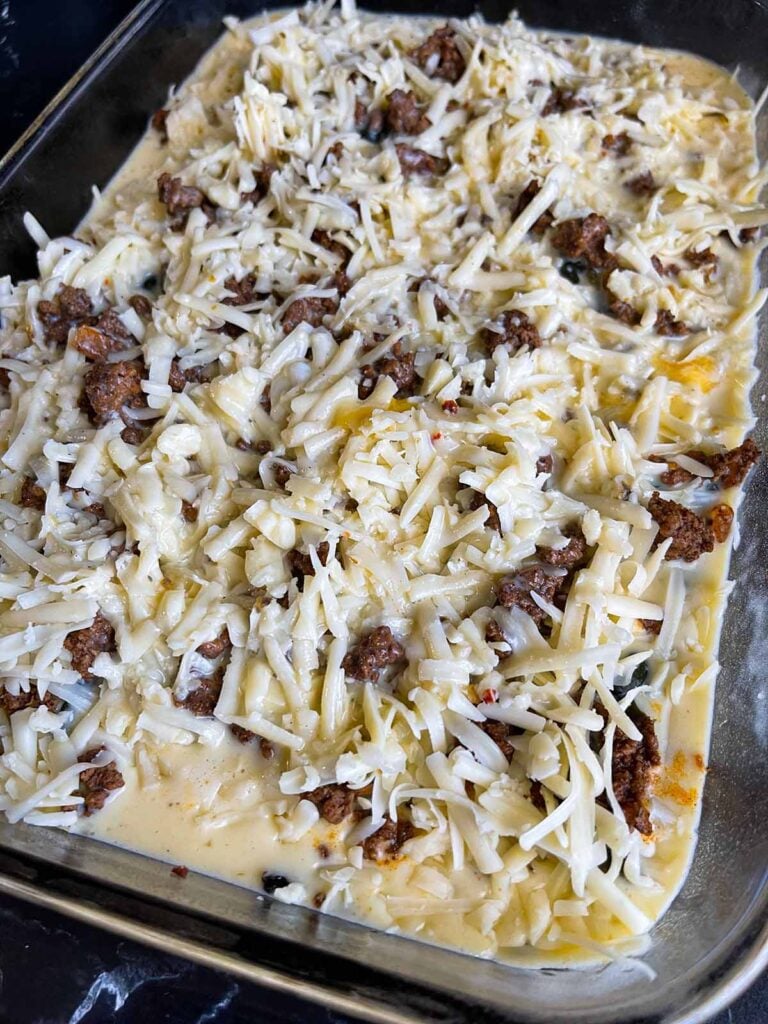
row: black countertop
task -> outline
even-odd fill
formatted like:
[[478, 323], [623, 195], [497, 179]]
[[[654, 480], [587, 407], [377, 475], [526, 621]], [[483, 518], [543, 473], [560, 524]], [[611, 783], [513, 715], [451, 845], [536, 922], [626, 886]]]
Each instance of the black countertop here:
[[[0, 1021], [15, 1024], [125, 1024], [146, 1020], [154, 1024], [232, 1024], [243, 1021], [271, 1024], [347, 1024], [347, 1019], [285, 995], [278, 995], [116, 937], [102, 931], [9, 898], [0, 898]], [[8, 147], [61, 86], [133, 6], [132, 0], [0, 0], [0, 153]], [[764, 978], [711, 1024], [763, 1024], [768, 1018], [768, 975]]]

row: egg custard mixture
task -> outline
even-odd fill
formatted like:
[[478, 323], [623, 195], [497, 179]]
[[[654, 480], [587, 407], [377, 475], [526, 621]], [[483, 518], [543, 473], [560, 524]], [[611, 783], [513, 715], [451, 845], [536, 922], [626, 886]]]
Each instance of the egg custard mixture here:
[[39, 279], [1, 282], [0, 509], [0, 807], [9, 820], [73, 830], [265, 891], [279, 898], [479, 954], [533, 965], [570, 963], [638, 951], [684, 879], [693, 848], [706, 767], [718, 639], [740, 486], [760, 453], [748, 434], [757, 314], [765, 298], [754, 273], [768, 211], [760, 206], [754, 106], [730, 75], [696, 57], [626, 44], [528, 31], [514, 16], [504, 24], [365, 15], [345, 0], [227, 25], [225, 36], [152, 119], [146, 137], [72, 237], [50, 238], [30, 213], [24, 220], [39, 249]]

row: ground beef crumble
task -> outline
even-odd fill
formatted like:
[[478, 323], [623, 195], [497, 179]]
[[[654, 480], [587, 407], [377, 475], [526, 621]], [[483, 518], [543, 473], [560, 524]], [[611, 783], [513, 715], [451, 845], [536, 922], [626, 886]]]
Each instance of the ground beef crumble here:
[[[707, 485], [725, 488], [737, 486], [743, 482], [752, 467], [760, 457], [761, 452], [752, 439], [748, 438], [740, 446], [721, 453], [706, 453], [696, 450], [689, 451], [686, 455], [711, 469], [714, 475], [710, 478], [699, 477], [675, 463], [671, 458], [668, 462], [668, 469], [661, 474], [659, 479], [666, 486], [674, 486], [696, 480], [706, 481]], [[658, 456], [651, 456], [651, 461], [668, 461]]]
[[219, 698], [224, 674], [224, 670], [221, 666], [211, 676], [200, 678], [194, 689], [189, 690], [183, 700], [174, 695], [173, 700], [175, 706], [189, 710], [197, 717], [212, 717], [214, 710]]
[[41, 300], [37, 307], [37, 314], [42, 325], [45, 342], [60, 345], [66, 344], [70, 329], [78, 325], [91, 316], [93, 309], [91, 301], [84, 290], [67, 285], [63, 285], [53, 300]]
[[485, 506], [488, 508], [488, 515], [484, 525], [489, 528], [495, 530], [500, 533], [502, 532], [497, 506], [488, 500], [486, 496], [482, 493], [473, 491], [469, 506], [469, 510], [473, 511]]
[[499, 604], [506, 608], [518, 607], [529, 615], [537, 625], [541, 625], [547, 616], [543, 609], [534, 601], [531, 593], [535, 593], [547, 602], [552, 603], [560, 585], [561, 577], [547, 572], [540, 566], [533, 566], [522, 569], [511, 576], [506, 577], [496, 585], [495, 592]]
[[553, 87], [547, 100], [542, 110], [542, 116], [549, 116], [555, 114], [562, 114], [577, 109], [583, 109], [588, 107], [588, 102], [583, 98], [578, 96], [574, 90], [560, 87]]
[[646, 835], [651, 835], [653, 830], [651, 825], [648, 803], [654, 781], [661, 763], [658, 743], [653, 722], [649, 717], [634, 707], [627, 714], [643, 735], [640, 741], [630, 740], [622, 730], [616, 728], [613, 742], [612, 759], [612, 781], [614, 794], [624, 814], [628, 827]]
[[386, 819], [383, 825], [375, 832], [364, 840], [362, 844], [365, 859], [380, 862], [392, 859], [397, 856], [405, 842], [414, 836], [416, 831], [412, 823], [403, 819], [398, 819], [396, 823], [390, 819]]
[[423, 150], [403, 144], [397, 143], [395, 148], [402, 172], [406, 175], [410, 173], [421, 174], [444, 174], [448, 168], [447, 160], [435, 156]]
[[400, 342], [396, 342], [390, 351], [372, 364], [366, 364], [361, 367], [361, 378], [358, 388], [358, 397], [362, 400], [368, 398], [373, 391], [380, 377], [389, 376], [397, 386], [397, 398], [412, 397], [419, 383], [419, 378], [415, 370], [415, 357], [413, 352], [404, 352]]
[[28, 691], [20, 690], [18, 694], [12, 694], [4, 687], [0, 692], [0, 706], [5, 712], [9, 716], [18, 711], [28, 708], [37, 708], [43, 705], [53, 712], [57, 712], [61, 709], [63, 702], [50, 692], [46, 692], [45, 696], [41, 699], [36, 685], [31, 685]]
[[339, 824], [352, 814], [357, 794], [345, 784], [334, 783], [321, 786], [309, 792], [301, 794], [301, 798], [308, 800], [316, 806], [321, 816], [331, 824]]
[[144, 394], [142, 390], [142, 369], [138, 363], [123, 361], [112, 363], [96, 362], [86, 375], [84, 382], [84, 400], [91, 419], [98, 425], [102, 425], [119, 414], [125, 406], [136, 408], [144, 405]]
[[632, 141], [629, 135], [625, 131], [617, 134], [608, 134], [603, 138], [601, 146], [603, 151], [610, 152], [619, 157], [627, 155], [632, 145]]
[[547, 809], [545, 800], [543, 794], [541, 782], [537, 780], [531, 782], [530, 787], [529, 796], [533, 805], [540, 813], [545, 814]]
[[405, 658], [405, 651], [402, 645], [396, 640], [388, 626], [380, 626], [376, 628], [347, 653], [342, 662], [342, 668], [348, 677], [359, 680], [377, 682], [380, 673], [384, 668]]
[[489, 326], [482, 331], [482, 339], [490, 356], [499, 345], [504, 345], [511, 353], [515, 353], [526, 347], [530, 349], [540, 348], [542, 339], [535, 324], [531, 322], [527, 314], [519, 310], [505, 310], [494, 322], [494, 327]]
[[608, 304], [608, 311], [613, 317], [630, 326], [635, 326], [640, 323], [641, 317], [638, 311], [629, 303], [617, 298], [608, 290], [607, 292]]
[[141, 319], [149, 319], [152, 314], [152, 305], [149, 299], [145, 296], [137, 293], [131, 296], [128, 300], [129, 305]]
[[[301, 552], [297, 549], [292, 549], [287, 555], [289, 567], [292, 577], [297, 580], [298, 590], [303, 590], [305, 576], [315, 576], [315, 571], [309, 554]], [[328, 541], [322, 541], [317, 545], [316, 552], [321, 565], [327, 566], [330, 548]]]
[[512, 742], [512, 738], [521, 734], [523, 730], [508, 723], [487, 719], [483, 723], [474, 723], [494, 741], [499, 748], [506, 759], [511, 762], [515, 752], [515, 748]]
[[644, 171], [635, 177], [625, 182], [624, 187], [637, 196], [647, 196], [653, 194], [658, 190], [658, 186], [654, 179], [653, 175], [648, 171]]
[[115, 631], [108, 619], [98, 610], [92, 624], [88, 627], [69, 633], [65, 639], [63, 646], [70, 653], [72, 666], [86, 681], [91, 681], [95, 678], [90, 670], [97, 656], [101, 653], [112, 653], [116, 651]]
[[560, 222], [552, 231], [551, 240], [554, 247], [560, 251], [571, 260], [582, 260], [588, 263], [591, 267], [609, 272], [619, 266], [615, 256], [606, 250], [605, 241], [610, 235], [610, 226], [605, 218], [594, 212], [583, 218], [574, 218]]
[[655, 317], [654, 329], [659, 335], [671, 337], [681, 337], [690, 333], [690, 328], [683, 322], [675, 319], [671, 312], [666, 309], [659, 309]]
[[694, 512], [675, 502], [663, 499], [655, 491], [648, 504], [648, 509], [659, 528], [657, 543], [672, 537], [672, 542], [665, 555], [666, 560], [681, 559], [686, 562], [695, 562], [701, 554], [713, 551], [715, 539], [711, 524], [705, 519]]
[[[525, 187], [518, 198], [512, 214], [513, 221], [529, 206], [531, 202], [540, 191], [541, 187], [540, 183], [533, 178]], [[537, 235], [543, 235], [545, 231], [550, 228], [554, 220], [554, 216], [548, 209], [537, 218], [530, 230]]]
[[[122, 774], [113, 762], [100, 767], [91, 767], [81, 772], [79, 778], [79, 790], [84, 799], [84, 816], [88, 816], [103, 807], [110, 793], [123, 787], [124, 781]], [[106, 748], [102, 746], [88, 751], [78, 759], [80, 763], [90, 763]]]
[[228, 630], [225, 625], [215, 638], [199, 645], [196, 649], [197, 653], [206, 658], [212, 660], [220, 656], [225, 651], [231, 647], [231, 642]]
[[388, 131], [397, 134], [417, 135], [427, 130], [430, 125], [424, 109], [419, 104], [415, 92], [396, 89], [388, 96], [388, 103], [385, 115], [385, 126]]
[[40, 511], [44, 510], [46, 501], [46, 491], [30, 477], [25, 477], [22, 483], [20, 494], [19, 504], [24, 508], [28, 508]]
[[183, 229], [191, 209], [201, 208], [208, 219], [209, 223], [215, 219], [215, 206], [198, 187], [183, 185], [181, 178], [171, 176], [168, 172], [164, 172], [159, 177], [157, 182], [159, 199], [166, 207], [171, 220], [171, 226], [173, 230]]
[[287, 308], [283, 315], [282, 324], [284, 332], [287, 335], [302, 323], [306, 323], [312, 327], [322, 326], [325, 317], [334, 314], [338, 308], [338, 299], [322, 298], [315, 296], [295, 299]]
[[434, 31], [420, 46], [410, 51], [410, 58], [432, 77], [440, 78], [451, 83], [456, 83], [464, 73], [466, 66], [465, 60], [455, 40], [456, 35], [453, 29], [446, 25]]
[[568, 538], [567, 544], [559, 548], [542, 546], [537, 548], [538, 557], [548, 565], [570, 569], [582, 567], [587, 559], [588, 546], [581, 528], [576, 524], [571, 524], [563, 530], [564, 536]]
[[734, 516], [734, 512], [732, 508], [726, 504], [720, 504], [713, 507], [709, 512], [709, 521], [713, 532], [714, 540], [718, 543], [723, 543], [729, 535], [732, 527]]

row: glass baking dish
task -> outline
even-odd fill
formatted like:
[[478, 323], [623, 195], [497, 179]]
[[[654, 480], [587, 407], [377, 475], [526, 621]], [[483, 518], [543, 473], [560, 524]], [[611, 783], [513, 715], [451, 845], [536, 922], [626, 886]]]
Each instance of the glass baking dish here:
[[[730, 603], [722, 637], [712, 745], [697, 855], [683, 891], [652, 934], [652, 947], [641, 961], [623, 961], [584, 971], [527, 971], [477, 959], [272, 900], [222, 881], [191, 873], [184, 881], [170, 875], [168, 864], [76, 836], [25, 826], [0, 824], [0, 892], [22, 897], [163, 949], [372, 1021], [516, 1022], [520, 1024], [692, 1024], [704, 1021], [738, 995], [768, 963], [768, 715], [763, 665], [768, 657], [768, 519], [758, 511], [768, 503], [768, 469], [762, 464], [753, 475], [741, 515], [741, 542], [731, 566], [738, 584]], [[183, 80], [219, 34], [223, 15], [249, 16], [263, 5], [252, 0], [143, 0], [0, 163], [0, 274], [34, 275], [34, 250], [21, 225], [23, 211], [32, 210], [50, 233], [69, 233], [88, 207], [91, 184], [104, 185], [144, 131], [149, 114], [164, 101], [168, 85]], [[658, 0], [606, 4], [601, 0], [568, 4], [538, 0], [515, 5], [528, 24], [568, 32], [592, 33], [694, 51], [739, 71], [740, 82], [756, 98], [768, 82], [768, 9], [757, 0], [707, 0], [695, 7]], [[762, 317], [758, 376], [753, 394], [758, 444], [766, 446], [766, 322]], [[508, 6], [495, 0], [446, 0], [440, 13], [464, 17], [478, 8], [490, 21], [506, 17]], [[427, 6], [397, 0], [367, 5], [377, 11], [436, 13]], [[764, 109], [757, 125], [763, 158], [767, 153], [768, 111]]]

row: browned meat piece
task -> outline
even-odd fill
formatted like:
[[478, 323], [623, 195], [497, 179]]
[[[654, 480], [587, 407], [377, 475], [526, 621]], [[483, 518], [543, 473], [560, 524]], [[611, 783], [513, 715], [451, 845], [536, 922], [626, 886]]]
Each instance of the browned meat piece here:
[[290, 469], [282, 463], [274, 463], [273, 472], [274, 480], [278, 487], [284, 488], [292, 475], [293, 475]]
[[98, 519], [102, 519], [107, 518], [105, 509], [102, 503], [98, 502], [94, 502], [84, 507], [82, 511], [94, 516]]
[[229, 728], [234, 737], [242, 744], [248, 744], [255, 741], [258, 741], [261, 756], [266, 760], [270, 760], [274, 757], [275, 751], [273, 745], [268, 741], [254, 732], [235, 724], [230, 724]]
[[500, 345], [506, 346], [511, 353], [515, 353], [526, 347], [532, 349], [540, 347], [542, 343], [542, 339], [535, 324], [531, 322], [527, 314], [521, 310], [505, 310], [490, 326], [484, 329], [481, 336], [489, 356]]
[[537, 474], [550, 474], [553, 469], [553, 459], [552, 455], [548, 454], [537, 458], [536, 469]]
[[602, 141], [602, 149], [607, 152], [610, 152], [619, 157], [627, 155], [632, 145], [632, 140], [626, 132], [615, 134], [607, 134]]
[[378, 108], [369, 111], [361, 100], [357, 99], [355, 107], [355, 127], [366, 140], [370, 142], [375, 143], [379, 141], [384, 131], [384, 111]]
[[543, 814], [546, 814], [546, 805], [542, 790], [541, 781], [535, 780], [531, 782], [529, 795], [533, 806]]
[[416, 830], [410, 821], [399, 819], [395, 822], [387, 818], [382, 826], [362, 843], [364, 857], [369, 860], [380, 862], [395, 858], [405, 842], [414, 836]]
[[576, 109], [582, 109], [588, 107], [588, 102], [583, 98], [579, 97], [574, 90], [557, 87], [553, 87], [542, 111], [542, 116], [548, 116], [554, 114], [561, 114]]
[[[722, 453], [714, 453], [708, 454], [694, 449], [686, 455], [713, 470], [713, 476], [705, 481], [710, 485], [717, 485], [724, 488], [741, 485], [751, 468], [758, 459], [761, 453], [752, 439], [748, 438], [740, 446]], [[667, 486], [676, 486], [699, 478], [670, 459], [668, 463], [668, 469], [660, 475], [660, 481]], [[660, 462], [668, 461], [658, 456], [650, 456], [650, 461]]]
[[46, 494], [45, 490], [41, 487], [30, 477], [25, 477], [21, 487], [20, 498], [20, 502], [21, 507], [34, 509], [40, 511], [45, 510]]
[[389, 376], [397, 386], [397, 397], [401, 398], [413, 396], [419, 383], [419, 379], [415, 371], [415, 357], [413, 352], [403, 352], [401, 342], [396, 342], [389, 353], [377, 360], [372, 364], [367, 364], [361, 367], [361, 379], [358, 389], [359, 399], [364, 400], [372, 393], [380, 376]]
[[658, 635], [660, 632], [663, 624], [663, 620], [640, 619], [638, 620], [645, 631], [654, 635]]
[[631, 304], [618, 299], [608, 290], [607, 295], [609, 300], [608, 309], [612, 316], [628, 325], [633, 326], [637, 325], [640, 321], [641, 317]]
[[423, 109], [418, 103], [418, 98], [414, 92], [396, 89], [389, 95], [385, 118], [385, 126], [388, 131], [398, 134], [418, 135], [425, 131], [431, 125]]
[[[288, 554], [288, 561], [291, 574], [297, 581], [299, 591], [303, 589], [305, 576], [315, 576], [315, 571], [308, 553], [302, 553], [297, 549], [293, 549]], [[327, 565], [330, 548], [328, 541], [322, 541], [317, 546], [317, 558], [323, 566]]]
[[653, 783], [661, 763], [658, 743], [652, 719], [633, 707], [628, 714], [643, 735], [640, 741], [630, 740], [619, 728], [615, 731], [612, 754], [612, 781], [614, 794], [624, 814], [628, 827], [646, 835], [653, 834], [648, 805]]
[[654, 492], [648, 504], [648, 509], [659, 528], [657, 543], [672, 537], [672, 543], [664, 556], [666, 560], [682, 559], [687, 562], [695, 562], [701, 554], [713, 551], [715, 538], [711, 524], [694, 512], [675, 502], [660, 498], [658, 492]]
[[546, 601], [551, 603], [557, 593], [561, 577], [549, 574], [541, 566], [533, 566], [521, 570], [513, 576], [505, 577], [496, 586], [495, 591], [498, 602], [504, 607], [509, 608], [515, 606], [520, 608], [530, 616], [537, 625], [542, 625], [547, 615], [533, 599], [532, 593], [536, 593]]
[[485, 635], [485, 640], [487, 644], [507, 643], [506, 638], [501, 627], [497, 621], [491, 618], [486, 628]]
[[734, 513], [732, 508], [726, 504], [719, 504], [711, 509], [709, 513], [709, 519], [715, 541], [722, 544], [726, 540], [730, 533], [734, 517]]
[[474, 491], [469, 506], [469, 510], [475, 510], [485, 506], [488, 508], [489, 513], [485, 522], [485, 526], [502, 533], [497, 506], [488, 500], [484, 494]]
[[220, 666], [212, 676], [200, 678], [196, 687], [188, 692], [185, 698], [181, 699], [175, 696], [173, 698], [174, 706], [189, 710], [197, 717], [212, 717], [220, 695], [224, 672]]
[[563, 530], [564, 535], [569, 538], [568, 543], [563, 548], [543, 547], [537, 547], [537, 553], [543, 562], [550, 565], [570, 569], [581, 567], [585, 564], [587, 553], [587, 542], [578, 524], [571, 524]]
[[[512, 214], [513, 220], [517, 218], [528, 206], [541, 189], [540, 183], [533, 178], [525, 187], [519, 196]], [[531, 231], [538, 235], [542, 235], [552, 225], [554, 218], [552, 213], [547, 210], [539, 216], [532, 226]]]
[[304, 321], [312, 327], [318, 327], [322, 325], [325, 317], [334, 314], [338, 308], [338, 300], [329, 298], [308, 297], [294, 300], [284, 312], [282, 321], [284, 333], [288, 334]]
[[248, 192], [241, 193], [240, 198], [245, 202], [251, 202], [255, 204], [265, 197], [269, 193], [272, 175], [278, 170], [274, 165], [267, 163], [260, 169], [255, 171], [254, 176], [256, 181], [256, 185], [254, 189]]
[[87, 322], [83, 323], [76, 327], [72, 340], [73, 347], [83, 354], [86, 359], [96, 362], [104, 360], [108, 354], [125, 346], [132, 336], [112, 308], [108, 309], [96, 318], [88, 318]]
[[625, 187], [634, 194], [638, 196], [647, 196], [652, 194], [658, 190], [658, 186], [654, 179], [650, 171], [645, 171], [624, 183]]
[[339, 824], [352, 814], [357, 794], [346, 785], [335, 783], [321, 786], [310, 792], [301, 794], [301, 798], [308, 800], [314, 804], [323, 818], [332, 824]]
[[72, 666], [75, 671], [79, 672], [84, 680], [91, 681], [95, 678], [90, 670], [97, 656], [101, 653], [111, 653], [116, 651], [115, 631], [108, 619], [99, 611], [96, 615], [92, 624], [88, 627], [69, 633], [64, 641], [64, 648], [70, 653]]
[[466, 66], [465, 60], [455, 40], [457, 34], [446, 24], [432, 33], [422, 44], [411, 51], [409, 56], [417, 64], [431, 77], [437, 77], [449, 82], [454, 83], [458, 81], [464, 73]]
[[145, 296], [141, 294], [134, 294], [129, 298], [128, 303], [141, 319], [149, 319], [152, 314], [152, 305], [149, 299]]
[[182, 499], [182, 516], [186, 522], [191, 523], [196, 522], [198, 518], [198, 510], [196, 506]]
[[655, 332], [662, 336], [681, 337], [690, 333], [690, 328], [683, 322], [675, 319], [670, 311], [666, 309], [662, 309], [657, 312], [654, 325]]
[[606, 219], [594, 212], [583, 218], [575, 218], [563, 221], [554, 228], [551, 237], [552, 245], [572, 260], [584, 260], [594, 268], [610, 272], [618, 266], [616, 258], [605, 249], [605, 242], [610, 234], [610, 228]]
[[522, 730], [508, 723], [497, 721], [491, 719], [487, 719], [481, 723], [476, 723], [480, 729], [484, 732], [494, 741], [508, 761], [512, 760], [515, 750], [512, 742], [512, 738], [521, 734]]
[[178, 360], [173, 360], [170, 367], [168, 383], [174, 393], [181, 393], [186, 385], [187, 380], [184, 374], [181, 370], [179, 366]]
[[123, 407], [136, 408], [144, 404], [144, 395], [141, 387], [142, 377], [141, 367], [137, 363], [122, 361], [113, 363], [98, 362], [87, 372], [84, 383], [84, 396], [88, 406], [90, 418], [100, 426], [120, 414]]
[[420, 149], [403, 144], [396, 144], [395, 148], [402, 172], [407, 175], [411, 173], [420, 174], [444, 174], [448, 168], [448, 164], [446, 160], [434, 156]]
[[208, 659], [214, 659], [218, 657], [231, 646], [231, 642], [227, 628], [225, 625], [216, 638], [198, 645], [196, 650], [200, 655]]
[[5, 712], [9, 716], [20, 710], [28, 708], [37, 708], [43, 705], [53, 712], [58, 712], [64, 703], [50, 692], [46, 692], [45, 697], [41, 699], [36, 685], [30, 685], [30, 689], [26, 692], [21, 689], [17, 695], [12, 694], [4, 687], [0, 692], [0, 706]]
[[270, 384], [267, 384], [264, 389], [260, 397], [259, 402], [260, 405], [268, 415], [271, 411], [271, 393]]
[[59, 345], [66, 344], [70, 329], [83, 321], [92, 314], [92, 304], [85, 290], [63, 285], [53, 300], [41, 300], [37, 307], [38, 316], [43, 327], [44, 341]]
[[151, 127], [160, 134], [161, 142], [167, 142], [168, 138], [167, 129], [167, 119], [170, 112], [167, 108], [158, 108], [151, 117]]
[[346, 246], [340, 242], [336, 241], [328, 231], [321, 229], [315, 229], [312, 234], [311, 239], [314, 243], [324, 248], [338, 258], [345, 267], [352, 255]]
[[709, 267], [713, 269], [716, 267], [719, 261], [718, 256], [708, 248], [701, 250], [696, 250], [689, 248], [683, 253], [683, 257], [694, 267]]
[[121, 433], [121, 438], [126, 444], [133, 445], [138, 445], [143, 442], [145, 435], [145, 431], [138, 427], [134, 426], [126, 426]]
[[359, 680], [376, 682], [382, 669], [405, 658], [404, 648], [394, 637], [389, 626], [380, 626], [376, 628], [347, 653], [342, 662], [342, 667], [348, 677]]
[[680, 271], [680, 267], [676, 264], [673, 263], [664, 265], [656, 255], [652, 255], [650, 259], [654, 268], [659, 275], [666, 276], [677, 276]]
[[92, 304], [86, 292], [82, 289], [72, 287], [68, 285], [62, 285], [56, 297], [62, 315], [74, 319], [82, 318], [92, 313]]
[[[222, 304], [236, 306], [246, 305], [267, 297], [264, 293], [256, 292], [257, 277], [252, 274], [247, 274], [239, 281], [233, 276], [228, 277], [224, 282], [224, 287], [235, 294], [222, 299]], [[241, 329], [237, 328], [239, 334]]]
[[181, 178], [171, 176], [168, 172], [163, 172], [158, 179], [158, 195], [160, 200], [166, 207], [171, 219], [171, 227], [175, 230], [181, 229], [185, 224], [191, 209], [201, 208], [211, 223], [215, 217], [215, 207], [201, 190], [193, 186], [186, 186], [182, 184]]
[[[90, 767], [79, 774], [79, 790], [84, 799], [84, 816], [88, 816], [103, 807], [110, 793], [123, 787], [125, 782], [122, 775], [113, 762], [101, 767]], [[88, 751], [79, 758], [79, 763], [89, 763], [106, 748], [102, 746]]]

